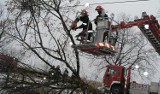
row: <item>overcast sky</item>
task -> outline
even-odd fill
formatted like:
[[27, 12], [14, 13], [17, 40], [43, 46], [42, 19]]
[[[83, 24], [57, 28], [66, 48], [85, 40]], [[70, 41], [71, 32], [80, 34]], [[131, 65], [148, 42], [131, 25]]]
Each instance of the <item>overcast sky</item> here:
[[[123, 1], [121, 2], [126, 1], [137, 1], [135, 0], [80, 0], [81, 2], [81, 4], [90, 3], [90, 4], [101, 3], [105, 3], [103, 4], [101, 4], [105, 9], [107, 11], [110, 13], [118, 14], [123, 12], [127, 14], [130, 14], [134, 16], [135, 15], [141, 16], [141, 14], [144, 10], [145, 11], [149, 14], [157, 15], [158, 11], [159, 9], [160, 11], [160, 0], [153, 0], [145, 1], [133, 2], [123, 3], [109, 4], [105, 4], [106, 1], [107, 2], [119, 2]], [[93, 9], [93, 11], [98, 4], [95, 5], [91, 5], [91, 6]]]

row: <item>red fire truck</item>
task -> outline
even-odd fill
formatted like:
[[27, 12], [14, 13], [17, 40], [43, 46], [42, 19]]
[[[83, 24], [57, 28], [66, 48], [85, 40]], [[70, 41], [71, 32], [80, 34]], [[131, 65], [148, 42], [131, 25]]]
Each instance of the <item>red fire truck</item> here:
[[116, 65], [107, 65], [107, 68], [105, 73], [103, 77], [103, 87], [100, 89], [106, 94], [106, 93], [111, 94], [160, 94], [160, 83], [155, 82], [151, 82], [151, 84], [144, 84], [136, 83], [135, 81], [131, 82], [130, 83], [131, 67], [129, 67], [126, 69], [125, 67]]
[[126, 68], [122, 66], [112, 65], [107, 65], [107, 68], [103, 78], [103, 83], [105, 92], [110, 91], [108, 92], [112, 92], [112, 94], [129, 94], [130, 82], [130, 77], [131, 71], [130, 67], [126, 69]]
[[[126, 22], [128, 23], [123, 22], [119, 22], [121, 23], [117, 25], [112, 25], [112, 18], [109, 20], [108, 20], [101, 18], [99, 19], [97, 27], [96, 32], [89, 32], [86, 34], [86, 38], [84, 38], [85, 43], [81, 44], [74, 45], [71, 47], [76, 48], [83, 52], [98, 56], [107, 55], [114, 55], [116, 52], [115, 44], [116, 42], [116, 37], [112, 36], [112, 33], [114, 33], [119, 29], [125, 28], [129, 28], [134, 26], [138, 26], [138, 27], [144, 35], [149, 41], [159, 55], [160, 55], [160, 26], [158, 23], [158, 22], [154, 16], [152, 15], [148, 16], [146, 12], [143, 12], [142, 14], [142, 18], [138, 19], [133, 20], [135, 21]], [[130, 67], [126, 69], [125, 67], [118, 65], [107, 65], [107, 69], [104, 75], [103, 79], [103, 83], [106, 91], [110, 91], [113, 94], [129, 94], [130, 82], [130, 77], [131, 71]], [[71, 24], [73, 25], [71, 26], [77, 26], [75, 25]], [[74, 24], [76, 24], [75, 21]], [[108, 32], [108, 34], [105, 33]], [[88, 37], [89, 35], [90, 37], [90, 38]]]

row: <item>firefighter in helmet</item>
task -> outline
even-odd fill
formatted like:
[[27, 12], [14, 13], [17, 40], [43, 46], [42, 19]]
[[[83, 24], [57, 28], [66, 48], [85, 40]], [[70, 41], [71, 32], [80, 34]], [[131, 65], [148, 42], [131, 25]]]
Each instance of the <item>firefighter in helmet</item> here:
[[103, 17], [108, 20], [108, 16], [105, 12], [104, 8], [101, 6], [97, 6], [95, 10], [98, 12], [98, 16], [97, 14], [95, 21], [94, 19], [94, 22], [97, 26], [97, 22], [99, 18], [99, 17]]
[[[94, 9], [98, 12], [98, 14], [94, 20], [94, 22], [96, 25], [97, 26], [98, 21], [102, 19], [105, 19], [107, 21], [106, 32], [104, 32], [103, 38], [103, 42], [105, 42], [109, 43], [114, 46], [115, 46], [115, 45], [117, 41], [117, 37], [115, 37], [110, 34], [109, 35], [110, 28], [109, 30], [111, 23], [108, 18], [108, 16], [105, 12], [104, 8], [102, 6], [98, 6]], [[116, 34], [117, 36], [117, 33]]]
[[81, 15], [78, 17], [77, 17], [75, 21], [78, 22], [78, 21], [82, 21], [82, 24], [79, 26], [75, 28], [75, 30], [78, 29], [84, 28], [83, 29], [77, 36], [76, 34], [77, 39], [79, 37], [81, 37], [81, 40], [83, 40], [85, 35], [88, 30], [92, 30], [92, 24], [89, 19], [88, 14], [88, 13], [85, 9], [81, 11]]

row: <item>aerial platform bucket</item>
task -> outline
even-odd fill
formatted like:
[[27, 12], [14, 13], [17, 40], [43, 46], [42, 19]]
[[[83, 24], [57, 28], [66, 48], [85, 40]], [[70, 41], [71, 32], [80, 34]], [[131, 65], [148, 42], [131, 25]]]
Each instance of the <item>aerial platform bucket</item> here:
[[116, 48], [113, 46], [109, 44], [105, 43], [94, 43], [96, 44], [93, 43], [91, 44], [86, 44], [72, 45], [73, 48], [76, 48], [83, 52], [94, 55], [98, 56], [103, 55], [103, 56], [110, 55], [115, 55], [116, 51]]

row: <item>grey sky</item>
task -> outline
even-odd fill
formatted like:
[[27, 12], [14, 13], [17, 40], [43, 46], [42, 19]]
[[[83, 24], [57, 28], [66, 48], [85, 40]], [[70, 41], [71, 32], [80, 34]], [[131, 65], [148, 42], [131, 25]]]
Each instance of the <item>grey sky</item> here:
[[[128, 3], [124, 3], [110, 4], [102, 4], [102, 5], [106, 10], [107, 11], [110, 13], [113, 13], [118, 14], [122, 12], [133, 15], [139, 15], [137, 16], [141, 15], [141, 12], [145, 11], [149, 14], [157, 15], [158, 8], [159, 10], [160, 8], [159, 3], [160, 5], [160, 0], [151, 0], [149, 1], [143, 1], [131, 3], [132, 2]], [[81, 4], [90, 3], [92, 4], [95, 3], [112, 2], [116, 2], [125, 1], [136, 1], [134, 0], [80, 0], [81, 2]], [[94, 8], [97, 6], [95, 5], [91, 6]]]

